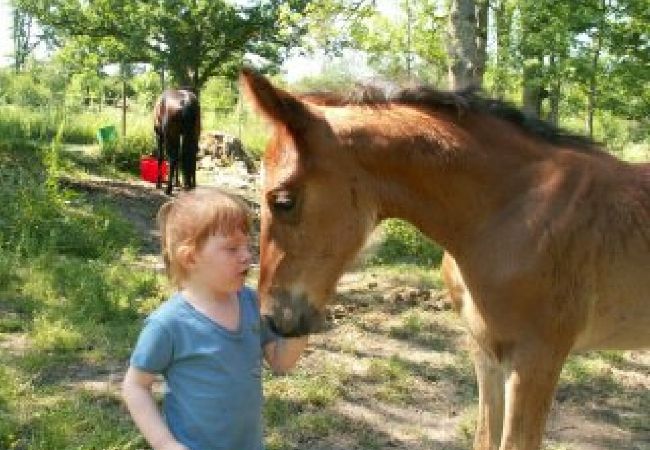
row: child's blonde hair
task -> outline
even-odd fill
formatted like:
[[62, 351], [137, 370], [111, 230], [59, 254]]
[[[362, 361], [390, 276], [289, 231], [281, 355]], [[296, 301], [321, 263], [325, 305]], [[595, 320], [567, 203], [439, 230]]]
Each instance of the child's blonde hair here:
[[250, 235], [251, 222], [250, 211], [245, 202], [237, 196], [216, 188], [198, 188], [181, 194], [175, 199], [164, 203], [158, 212], [157, 219], [161, 237], [161, 250], [167, 274], [173, 284], [177, 287], [181, 286], [187, 275], [185, 267], [181, 263], [177, 253], [182, 246], [188, 246], [197, 251], [205, 242], [208, 237], [215, 234], [229, 235], [238, 230]]

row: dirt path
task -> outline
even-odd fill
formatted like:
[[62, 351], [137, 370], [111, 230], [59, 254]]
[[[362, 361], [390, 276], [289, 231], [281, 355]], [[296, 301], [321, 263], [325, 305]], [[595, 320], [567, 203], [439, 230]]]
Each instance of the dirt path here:
[[98, 203], [107, 204], [119, 211], [126, 220], [131, 223], [142, 238], [142, 250], [144, 255], [159, 254], [159, 234], [156, 230], [155, 221], [156, 214], [160, 206], [169, 198], [163, 193], [155, 189], [151, 184], [137, 180], [128, 181], [114, 180], [97, 176], [91, 176], [81, 180], [76, 180], [69, 178], [61, 178], [60, 182], [62, 186], [85, 193], [92, 203]]
[[[80, 179], [73, 179], [69, 177], [61, 177], [60, 184], [64, 187], [86, 194], [92, 203], [105, 204], [110, 206], [121, 213], [124, 218], [133, 225], [136, 231], [142, 239], [142, 246], [140, 254], [143, 264], [160, 269], [160, 262], [156, 261], [160, 252], [159, 232], [157, 231], [156, 214], [161, 205], [180, 193], [180, 189], [174, 188], [173, 196], [169, 197], [161, 190], [156, 189], [154, 184], [136, 179], [117, 180], [96, 175], [88, 175]], [[239, 169], [225, 167], [212, 172], [199, 172], [197, 176], [201, 186], [216, 186], [237, 193], [246, 199], [253, 213], [257, 214], [259, 208], [257, 202], [257, 177], [249, 175]], [[253, 242], [257, 236], [257, 226], [253, 234]], [[258, 250], [254, 244], [255, 256]]]

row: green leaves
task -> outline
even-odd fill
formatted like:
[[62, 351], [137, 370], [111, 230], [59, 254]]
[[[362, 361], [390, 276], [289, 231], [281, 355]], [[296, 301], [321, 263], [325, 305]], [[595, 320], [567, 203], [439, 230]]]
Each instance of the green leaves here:
[[157, 2], [110, 0], [95, 0], [91, 2], [80, 0], [52, 0], [46, 3], [39, 0], [16, 0], [17, 6], [37, 18], [44, 27], [53, 31], [62, 42], [74, 42], [75, 51], [95, 55], [99, 63], [149, 63], [157, 67], [165, 67], [171, 72], [177, 84], [190, 85], [199, 88], [213, 75], [234, 76], [247, 54], [257, 55], [269, 66], [277, 65], [283, 58], [282, 50], [292, 42], [294, 35], [286, 30], [286, 22], [283, 17], [300, 12], [308, 2], [295, 0], [290, 2], [269, 1], [257, 2], [251, 6], [243, 6], [239, 3], [222, 0], [161, 0]]

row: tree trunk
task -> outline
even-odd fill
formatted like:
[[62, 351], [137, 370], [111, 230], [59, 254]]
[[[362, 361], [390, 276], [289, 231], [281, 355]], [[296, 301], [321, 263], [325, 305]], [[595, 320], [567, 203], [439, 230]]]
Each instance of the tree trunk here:
[[536, 42], [535, 37], [538, 32], [540, 24], [535, 22], [534, 16], [529, 13], [529, 9], [536, 8], [532, 1], [523, 2], [520, 7], [521, 23], [521, 54], [523, 62], [522, 85], [522, 109], [527, 114], [539, 118], [541, 112], [542, 90], [542, 75], [544, 48], [540, 48], [540, 44]]
[[194, 92], [197, 97], [198, 98], [200, 90], [199, 85], [199, 69], [197, 64], [192, 72], [191, 81], [191, 87], [193, 88]]
[[559, 122], [559, 106], [561, 91], [561, 80], [558, 68], [558, 57], [555, 55], [551, 55], [550, 60], [550, 70], [553, 80], [550, 87], [549, 100], [550, 105], [548, 119], [549, 122], [557, 126]]
[[488, 23], [488, 15], [490, 3], [489, 0], [478, 0], [477, 5], [477, 17], [476, 40], [476, 59], [475, 69], [473, 74], [474, 82], [477, 86], [481, 85], [485, 71], [487, 58]]
[[507, 79], [507, 72], [510, 59], [511, 28], [512, 24], [513, 8], [507, 4], [509, 0], [500, 0], [495, 14], [496, 22], [496, 39], [497, 45], [495, 70], [496, 68], [494, 87], [494, 92], [497, 98], [503, 99], [505, 96], [505, 91]]
[[541, 113], [541, 105], [543, 97], [543, 90], [541, 76], [541, 58], [534, 58], [525, 62], [523, 73], [523, 104], [522, 108], [524, 112], [534, 117], [540, 118]]
[[32, 17], [14, 6], [13, 16], [14, 22], [12, 31], [14, 48], [14, 58], [15, 72], [18, 73], [23, 70], [27, 58], [31, 50], [31, 33]]
[[475, 79], [476, 73], [476, 62], [477, 55], [476, 38], [477, 34], [476, 5], [474, 0], [451, 0], [449, 20], [449, 52], [450, 59], [449, 80], [451, 89], [459, 89], [474, 85], [480, 85], [480, 80]]
[[602, 47], [602, 42], [604, 23], [607, 5], [606, 0], [602, 0], [601, 5], [601, 11], [600, 24], [598, 30], [596, 30], [597, 35], [595, 39], [591, 70], [589, 82], [589, 87], [587, 97], [587, 111], [586, 130], [589, 137], [593, 137], [593, 123], [597, 100], [596, 101], [597, 91], [597, 78], [599, 62], [599, 59]]
[[126, 102], [126, 78], [123, 79], [122, 90], [122, 139], [126, 139], [126, 111], [127, 107]]
[[413, 20], [411, 7], [410, 0], [406, 0], [407, 20], [407, 50], [406, 54], [407, 74], [407, 79], [410, 81], [412, 78], [412, 56], [411, 52], [412, 48], [412, 20]]
[[589, 137], [593, 137], [593, 124], [594, 114], [596, 107], [597, 74], [600, 51], [599, 44], [594, 51], [592, 62], [592, 69], [589, 82], [589, 88], [587, 98], [587, 116], [586, 131]]

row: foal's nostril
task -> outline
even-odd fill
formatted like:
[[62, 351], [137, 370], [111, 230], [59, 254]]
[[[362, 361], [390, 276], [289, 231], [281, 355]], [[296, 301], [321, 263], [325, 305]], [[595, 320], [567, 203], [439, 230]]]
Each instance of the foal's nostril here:
[[293, 337], [302, 336], [320, 331], [322, 323], [322, 314], [315, 308], [311, 305], [305, 296], [292, 296], [288, 292], [283, 290], [274, 292], [270, 310], [264, 319], [273, 332], [284, 337]]

